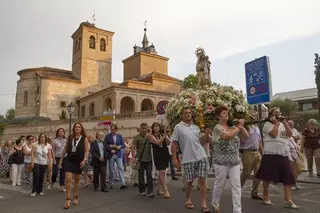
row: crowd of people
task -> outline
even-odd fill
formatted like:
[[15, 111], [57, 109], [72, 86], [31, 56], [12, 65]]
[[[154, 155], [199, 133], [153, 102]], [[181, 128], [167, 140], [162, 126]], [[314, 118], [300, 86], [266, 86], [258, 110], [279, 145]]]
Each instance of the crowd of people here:
[[[260, 200], [267, 205], [273, 205], [268, 194], [269, 184], [283, 183], [284, 187], [284, 207], [294, 209], [300, 209], [292, 200], [292, 190], [301, 188], [297, 183], [297, 178], [304, 165], [302, 152], [306, 156], [308, 167], [309, 175], [313, 177], [313, 157], [317, 165], [317, 176], [320, 176], [320, 153], [319, 132], [316, 119], [309, 119], [307, 128], [300, 134], [294, 127], [294, 122], [281, 116], [280, 108], [271, 108], [268, 117], [262, 129], [263, 141], [259, 128], [255, 125], [247, 125], [243, 119], [235, 121], [230, 125], [228, 108], [224, 106], [215, 107], [215, 112], [218, 122], [213, 129], [206, 128], [202, 132], [199, 126], [192, 122], [192, 111], [187, 108], [183, 110], [181, 122], [172, 129], [167, 128], [156, 122], [150, 126], [146, 123], [141, 123], [137, 135], [133, 137], [131, 142], [118, 133], [117, 125], [111, 124], [109, 133], [98, 132], [94, 135], [86, 133], [81, 123], [75, 123], [69, 136], [65, 135], [65, 130], [61, 128], [56, 131], [56, 137], [52, 140], [42, 133], [37, 137], [30, 135], [22, 136], [13, 144], [9, 139], [1, 149], [0, 172], [5, 181], [10, 181], [13, 187], [20, 186], [22, 178], [28, 187], [32, 188], [31, 196], [44, 195], [43, 188], [45, 181], [49, 191], [56, 182], [59, 174], [59, 188], [61, 192], [65, 192], [66, 198], [65, 209], [69, 209], [72, 205], [79, 206], [79, 194], [80, 178], [84, 177], [85, 187], [93, 186], [94, 191], [107, 192], [115, 187], [115, 179], [120, 181], [120, 190], [128, 189], [124, 173], [127, 165], [131, 165], [133, 186], [137, 186], [141, 196], [153, 197], [159, 195], [167, 199], [171, 197], [170, 190], [167, 185], [167, 177], [166, 172], [170, 166], [172, 180], [178, 180], [175, 174], [177, 170], [183, 172], [183, 183], [185, 194], [185, 208], [190, 209], [195, 208], [190, 197], [194, 181], [198, 179], [198, 187], [201, 193], [201, 212], [211, 212], [207, 203], [208, 184], [207, 180], [209, 170], [213, 169], [215, 176], [212, 191], [211, 205], [215, 213], [220, 213], [220, 198], [228, 178], [231, 185], [233, 213], [242, 213], [241, 190], [249, 176], [254, 172], [251, 199]], [[257, 193], [262, 180], [263, 195]], [[158, 181], [156, 190], [154, 190], [154, 181], [156, 174]], [[72, 180], [74, 182], [73, 194], [71, 188]]]

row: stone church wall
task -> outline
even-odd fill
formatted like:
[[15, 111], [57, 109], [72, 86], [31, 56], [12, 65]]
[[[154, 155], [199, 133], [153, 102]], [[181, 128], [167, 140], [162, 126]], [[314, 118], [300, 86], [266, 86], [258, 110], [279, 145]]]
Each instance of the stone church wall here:
[[[50, 122], [42, 123], [38, 124], [20, 125], [15, 125], [7, 126], [4, 130], [4, 132], [0, 140], [5, 141], [11, 139], [15, 140], [22, 135], [27, 135], [31, 134], [37, 137], [40, 133], [44, 133], [51, 137], [55, 137], [55, 134], [58, 128], [65, 128], [67, 135], [69, 131], [69, 123], [61, 121], [54, 121]], [[137, 129], [142, 122], [146, 122], [150, 127], [154, 121], [158, 121], [159, 122], [155, 116], [145, 116], [141, 117], [126, 119], [117, 119], [115, 123], [117, 124], [119, 129], [119, 133], [126, 137], [132, 137], [137, 134]], [[97, 125], [101, 121], [95, 120], [84, 120], [76, 119], [71, 122], [81, 121], [84, 126], [88, 135], [90, 133], [94, 134], [98, 131], [103, 131], [101, 132], [107, 133], [109, 128], [102, 126]]]
[[[59, 81], [60, 80], [42, 79], [41, 90], [41, 101], [40, 116], [49, 117], [53, 120], [59, 120], [59, 115], [63, 110], [67, 111], [66, 106], [71, 102], [75, 103], [76, 98], [80, 97], [80, 84], [76, 83]], [[66, 105], [61, 105], [63, 101]], [[77, 112], [74, 113], [77, 114]]]
[[[15, 108], [16, 110], [16, 118], [24, 117], [29, 116], [36, 116], [36, 107], [37, 77], [35, 72], [26, 72], [21, 74], [20, 79], [17, 83], [16, 100]], [[25, 103], [25, 91], [26, 93], [27, 99], [27, 103]]]
[[111, 86], [111, 63], [107, 62], [84, 59], [82, 63], [81, 79], [85, 79], [86, 80], [82, 80], [82, 87], [81, 91], [82, 97], [86, 96], [92, 93], [94, 93]]

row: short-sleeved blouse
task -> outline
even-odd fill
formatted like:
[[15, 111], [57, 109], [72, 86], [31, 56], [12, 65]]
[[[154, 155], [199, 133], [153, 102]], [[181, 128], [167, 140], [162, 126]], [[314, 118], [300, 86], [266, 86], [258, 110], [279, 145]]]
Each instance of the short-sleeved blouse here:
[[226, 130], [221, 125], [217, 124], [214, 128], [213, 130], [212, 143], [212, 152], [213, 164], [224, 165], [238, 165], [240, 162], [239, 150], [240, 144], [240, 139], [238, 135], [229, 140], [225, 140], [221, 138], [221, 134]]
[[270, 131], [274, 128], [274, 124], [270, 122], [266, 122], [264, 125], [263, 129], [264, 139], [264, 155], [279, 155], [287, 157], [289, 157], [292, 161], [291, 157], [289, 143], [289, 138], [287, 137], [285, 128], [284, 124], [280, 123], [278, 129], [278, 133], [276, 137], [275, 138], [269, 135]]

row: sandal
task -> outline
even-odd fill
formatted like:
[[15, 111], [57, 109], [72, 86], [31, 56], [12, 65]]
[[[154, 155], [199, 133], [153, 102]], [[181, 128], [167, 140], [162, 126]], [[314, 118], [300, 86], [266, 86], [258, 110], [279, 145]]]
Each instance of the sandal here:
[[201, 210], [201, 212], [206, 213], [210, 213], [210, 209], [207, 207], [202, 207]]
[[185, 206], [186, 209], [194, 209], [194, 205], [191, 203], [186, 203]]
[[213, 212], [214, 213], [221, 213], [220, 208], [215, 206], [212, 206]]
[[168, 190], [167, 190], [165, 191], [164, 192], [163, 197], [167, 199], [169, 199], [171, 196]]
[[258, 200], [263, 200], [263, 197], [261, 195], [255, 194], [257, 195], [253, 195], [252, 194], [251, 199]]
[[78, 206], [79, 205], [78, 196], [74, 196], [73, 199], [73, 204], [74, 206]]
[[164, 191], [160, 189], [157, 190], [157, 195], [164, 195]]
[[273, 205], [273, 204], [270, 200], [268, 196], [264, 196], [262, 200], [263, 200], [263, 204], [266, 205]]
[[285, 208], [296, 209], [298, 210], [299, 208], [300, 210], [299, 206], [295, 205], [292, 201], [285, 201], [284, 206], [285, 204]]
[[65, 203], [64, 209], [69, 209], [71, 205], [71, 199], [69, 198], [66, 199], [66, 205]]

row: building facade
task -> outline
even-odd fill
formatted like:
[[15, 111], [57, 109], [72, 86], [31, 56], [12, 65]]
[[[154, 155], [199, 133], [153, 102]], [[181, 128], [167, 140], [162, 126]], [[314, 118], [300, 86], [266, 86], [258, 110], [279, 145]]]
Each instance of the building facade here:
[[132, 55], [123, 60], [123, 74], [124, 78], [122, 83], [112, 83], [112, 41], [114, 32], [98, 28], [93, 24], [86, 22], [82, 22], [72, 36], [73, 41], [72, 54], [72, 70], [65, 70], [47, 67], [31, 68], [18, 71], [19, 79], [17, 83], [16, 102], [16, 118], [31, 117], [47, 117], [53, 120], [58, 120], [64, 109], [65, 112], [68, 104], [72, 102], [76, 104], [76, 108], [75, 115], [79, 117], [95, 117], [101, 115], [102, 112], [108, 110], [115, 110], [115, 114], [123, 114], [129, 117], [136, 113], [143, 113], [155, 111], [158, 103], [162, 101], [167, 101], [175, 94], [181, 90], [181, 81], [168, 75], [168, 58], [157, 54], [154, 44], [149, 45], [147, 35], [147, 31], [145, 28], [141, 47], [134, 46]]
[[318, 101], [317, 88], [308, 88], [310, 89], [305, 89], [292, 91], [280, 93], [276, 93], [273, 97], [273, 100], [280, 99], [289, 99], [294, 101], [298, 103], [299, 107], [299, 111], [304, 111], [317, 110], [319, 106], [318, 105]]

